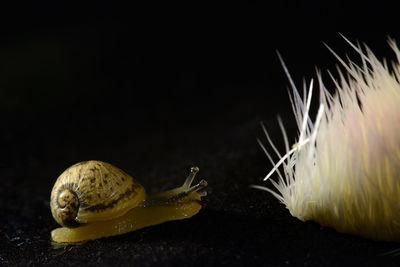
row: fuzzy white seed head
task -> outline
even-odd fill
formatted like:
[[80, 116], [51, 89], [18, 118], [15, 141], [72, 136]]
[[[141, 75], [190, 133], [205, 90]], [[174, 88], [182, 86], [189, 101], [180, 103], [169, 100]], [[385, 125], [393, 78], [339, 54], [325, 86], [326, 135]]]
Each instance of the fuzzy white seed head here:
[[[363, 50], [358, 46], [351, 45], [361, 56], [361, 65], [350, 62], [346, 63], [337, 56], [347, 73], [339, 72], [339, 80], [333, 79], [337, 92], [332, 96], [323, 84], [320, 73], [317, 74], [320, 91], [320, 108], [314, 124], [309, 116], [309, 108], [311, 100], [312, 82], [309, 88], [308, 96], [300, 97], [291, 80], [293, 91], [292, 104], [300, 134], [297, 142], [291, 149], [286, 144], [287, 152], [281, 157], [272, 143], [270, 143], [281, 159], [265, 180], [276, 170], [279, 175], [278, 183], [270, 179], [277, 192], [264, 187], [256, 186], [274, 194], [289, 210], [292, 215], [303, 221], [311, 220], [345, 233], [353, 234], [381, 241], [400, 241], [400, 64], [400, 51], [393, 40], [388, 41], [397, 57], [397, 61], [388, 66], [385, 61], [380, 62], [367, 47]], [[279, 171], [279, 165], [283, 165], [283, 176]], [[283, 130], [285, 143], [287, 144], [287, 137]]]

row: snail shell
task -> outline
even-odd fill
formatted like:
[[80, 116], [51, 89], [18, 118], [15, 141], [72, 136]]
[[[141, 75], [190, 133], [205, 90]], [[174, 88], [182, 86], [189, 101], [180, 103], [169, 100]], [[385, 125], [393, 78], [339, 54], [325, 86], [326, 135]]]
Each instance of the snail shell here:
[[146, 197], [145, 188], [129, 175], [120, 169], [110, 164], [99, 161], [86, 161], [75, 164], [63, 172], [58, 178], [51, 193], [51, 199], [50, 204], [52, 215], [59, 224], [71, 228], [83, 224], [97, 221], [108, 220], [121, 216], [133, 208], [143, 203]]

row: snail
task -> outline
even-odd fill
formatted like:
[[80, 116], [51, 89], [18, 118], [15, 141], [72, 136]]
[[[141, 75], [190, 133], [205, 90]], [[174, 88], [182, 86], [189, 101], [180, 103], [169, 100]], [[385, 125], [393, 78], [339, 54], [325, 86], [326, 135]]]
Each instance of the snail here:
[[78, 163], [70, 167], [59, 176], [51, 192], [50, 206], [53, 217], [62, 227], [55, 229], [51, 232], [52, 240], [57, 243], [74, 243], [122, 234], [168, 221], [189, 218], [198, 213], [201, 208], [201, 197], [206, 196], [206, 191], [200, 191], [208, 185], [204, 179], [192, 187], [191, 185], [200, 168], [192, 167], [189, 175], [182, 186], [167, 191], [152, 195], [147, 195], [144, 187], [129, 175], [120, 169], [108, 163], [92, 160]]

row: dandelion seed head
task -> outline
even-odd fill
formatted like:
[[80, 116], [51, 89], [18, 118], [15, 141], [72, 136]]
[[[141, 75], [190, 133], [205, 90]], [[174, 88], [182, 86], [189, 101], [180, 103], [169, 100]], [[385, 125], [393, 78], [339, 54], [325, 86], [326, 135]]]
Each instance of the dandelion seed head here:
[[[398, 58], [390, 67], [384, 62], [379, 61], [366, 45], [362, 48], [349, 43], [359, 53], [362, 63], [358, 65], [350, 61], [346, 62], [335, 54], [346, 72], [339, 71], [337, 79], [331, 76], [336, 88], [335, 94], [331, 95], [323, 83], [321, 73], [317, 73], [320, 96], [320, 108], [316, 119], [312, 122], [309, 116], [309, 98], [305, 97], [301, 98], [291, 82], [293, 89], [292, 103], [300, 133], [297, 144], [290, 148], [272, 170], [276, 171], [282, 163], [283, 174], [276, 182], [270, 179], [275, 190], [275, 196], [285, 205], [292, 215], [304, 221], [311, 220], [345, 233], [353, 234], [381, 241], [400, 241], [400, 86], [399, 82], [400, 72], [399, 59], [400, 52], [393, 40], [388, 41]], [[314, 87], [312, 83], [308, 91], [310, 96]], [[287, 140], [286, 133], [283, 138]]]

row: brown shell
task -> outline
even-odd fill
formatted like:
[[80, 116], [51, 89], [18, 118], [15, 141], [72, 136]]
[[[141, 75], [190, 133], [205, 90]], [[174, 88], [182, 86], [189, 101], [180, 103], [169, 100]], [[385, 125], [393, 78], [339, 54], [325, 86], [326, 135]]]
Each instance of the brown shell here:
[[93, 160], [78, 163], [65, 170], [58, 178], [51, 193], [50, 207], [54, 218], [58, 223], [64, 226], [73, 227], [78, 226], [79, 224], [103, 220], [107, 220], [121, 216], [131, 209], [139, 205], [145, 200], [146, 196], [145, 190], [137, 181], [120, 169], [108, 163]]

